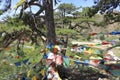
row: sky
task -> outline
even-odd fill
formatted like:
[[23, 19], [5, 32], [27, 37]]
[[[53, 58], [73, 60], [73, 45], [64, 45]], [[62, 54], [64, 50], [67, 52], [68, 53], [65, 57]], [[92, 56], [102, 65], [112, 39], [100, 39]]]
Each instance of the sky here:
[[[85, 7], [89, 6], [89, 7], [93, 5], [93, 3], [94, 5], [93, 0], [59, 0], [60, 2], [56, 5], [54, 5], [54, 8], [56, 8], [59, 4], [64, 3], [71, 3], [75, 5], [77, 7], [81, 7], [79, 6]], [[8, 12], [1, 16], [0, 15], [0, 20], [6, 16], [6, 15], [13, 16], [11, 15], [15, 14], [15, 10], [13, 9], [9, 11]], [[12, 1], [12, 5], [11, 8], [13, 8], [13, 6], [20, 0], [10, 0]], [[36, 12], [38, 9], [39, 8], [34, 7], [33, 12]], [[18, 14], [20, 10], [17, 10], [17, 12]], [[0, 6], [0, 8], [1, 8], [1, 7]]]

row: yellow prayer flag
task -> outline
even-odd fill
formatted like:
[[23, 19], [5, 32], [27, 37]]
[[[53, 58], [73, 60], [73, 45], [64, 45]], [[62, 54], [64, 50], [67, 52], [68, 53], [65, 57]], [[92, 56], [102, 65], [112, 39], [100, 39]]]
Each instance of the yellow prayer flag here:
[[29, 70], [27, 74], [27, 76], [28, 78], [31, 74], [31, 70]]
[[21, 80], [19, 77], [18, 80]]
[[74, 61], [72, 60], [70, 60], [70, 65], [74, 65]]
[[73, 57], [80, 59], [81, 59], [81, 57], [77, 55], [76, 55]]
[[45, 51], [48, 52], [48, 50], [49, 49], [45, 48]]
[[33, 76], [32, 80], [37, 80], [37, 77], [35, 76]]
[[94, 52], [92, 51], [94, 50], [90, 49], [88, 50], [89, 54], [92, 54]]
[[14, 9], [15, 9], [22, 4], [25, 0], [19, 0], [19, 3], [18, 1], [14, 7]]
[[[59, 75], [58, 72], [55, 72], [55, 74], [54, 75], [56, 76], [56, 78], [53, 77], [53, 79], [52, 80], [62, 80]], [[56, 78], [57, 78], [57, 79]]]
[[45, 70], [46, 69], [42, 69], [40, 72], [41, 75], [44, 76]]

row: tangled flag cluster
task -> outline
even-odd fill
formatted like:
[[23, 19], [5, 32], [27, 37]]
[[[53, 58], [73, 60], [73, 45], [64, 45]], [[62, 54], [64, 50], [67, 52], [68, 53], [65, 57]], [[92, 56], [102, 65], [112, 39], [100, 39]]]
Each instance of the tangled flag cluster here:
[[[80, 64], [88, 66], [100, 66], [98, 65], [102, 64], [107, 61], [114, 60], [115, 60], [114, 57], [115, 56], [110, 55], [112, 53], [108, 52], [109, 53], [110, 53], [109, 55], [105, 55], [108, 53], [106, 52], [105, 54], [102, 50], [94, 49], [93, 49], [90, 47], [83, 46], [79, 48], [77, 50], [75, 46], [73, 47], [74, 46], [65, 49], [66, 48], [61, 49], [63, 48], [59, 48], [61, 47], [57, 45], [47, 45], [46, 48], [46, 52], [43, 57], [45, 60], [46, 58], [46, 64], [50, 67], [51, 67], [51, 65], [53, 62], [57, 65], [62, 65], [67, 68], [68, 67], [73, 65]], [[70, 54], [74, 55], [73, 54], [75, 55], [71, 57], [71, 56], [64, 55], [60, 52], [58, 52], [64, 50], [64, 49], [71, 52], [76, 51], [79, 49], [79, 54], [82, 54], [83, 53], [87, 56], [89, 56], [89, 58], [84, 60], [81, 60], [81, 56], [77, 55], [73, 53]], [[103, 42], [101, 43], [105, 45], [108, 44], [110, 43]], [[92, 54], [95, 55], [99, 55], [97, 56], [92, 56]], [[48, 72], [50, 71], [48, 70], [47, 70]], [[47, 73], [48, 75], [50, 74], [48, 73]], [[56, 77], [59, 78], [59, 76]], [[53, 70], [55, 69], [51, 69]], [[53, 64], [52, 66], [53, 67]]]
[[[113, 32], [105, 33], [100, 33], [102, 32], [98, 33], [96, 32], [90, 33], [88, 34], [87, 35], [92, 36], [97, 35], [103, 34], [106, 35], [119, 35], [120, 33], [120, 31], [111, 31]], [[84, 35], [85, 35], [87, 34], [81, 34]]]
[[[44, 53], [43, 58], [46, 62], [45, 61], [46, 66], [43, 66], [45, 67], [41, 69], [39, 73], [43, 76], [43, 80], [45, 78], [50, 79], [57, 80], [55, 79], [62, 80], [59, 75], [55, 68], [56, 68], [57, 65], [62, 65], [67, 68], [68, 67], [81, 64], [87, 66], [96, 66], [96, 67], [100, 65], [100, 64], [104, 64], [106, 61], [115, 60], [113, 57], [114, 56], [109, 55], [112, 54], [111, 52], [108, 52], [109, 54], [108, 56], [107, 52], [103, 52], [105, 51], [95, 48], [91, 47], [90, 43], [89, 45], [82, 46], [84, 45], [80, 46], [74, 46], [74, 45], [70, 47], [64, 48], [62, 47], [64, 46], [59, 45], [55, 45], [49, 44], [51, 45], [47, 45]], [[15, 64], [17, 67], [21, 65], [21, 63], [27, 64], [29, 63], [29, 59], [26, 59], [20, 62], [16, 62]], [[68, 55], [70, 56], [66, 55], [62, 55], [64, 54], [62, 53], [65, 49], [66, 51], [66, 53], [72, 52]], [[88, 57], [87, 59], [82, 59], [82, 56], [79, 55], [84, 54], [85, 56], [89, 56]], [[103, 42], [100, 44], [98, 45], [105, 45], [110, 44], [107, 42]], [[32, 80], [36, 80], [37, 79], [34, 75], [32, 79]], [[31, 71], [28, 71], [28, 77], [31, 73]], [[96, 44], [94, 45], [91, 46], [99, 46], [97, 45], [99, 44]], [[76, 54], [73, 52], [76, 52], [80, 54]]]
[[[100, 66], [101, 64], [104, 65], [104, 63], [108, 61], [116, 60], [118, 59], [115, 59], [111, 52], [105, 52], [102, 50], [95, 48], [93, 47], [95, 46], [108, 45], [114, 43], [112, 42], [107, 42], [103, 41], [103, 42], [95, 44], [88, 44], [80, 46], [73, 46], [65, 48], [62, 47], [64, 46], [58, 45], [53, 45], [51, 44], [47, 45], [44, 53], [43, 58], [46, 62], [45, 63], [46, 65], [41, 69], [39, 73], [43, 76], [43, 80], [45, 78], [50, 79], [57, 80], [55, 79], [60, 80], [62, 80], [59, 75], [57, 71], [56, 70], [56, 66], [58, 65], [62, 65], [67, 68], [67, 67], [75, 65], [77, 65], [81, 64], [87, 66]], [[29, 59], [25, 59], [21, 61], [19, 61], [14, 63], [16, 67], [22, 66], [21, 65], [22, 63], [26, 65], [32, 64], [29, 61]], [[112, 67], [110, 71], [110, 72], [115, 74], [116, 76], [116, 71], [120, 71], [120, 65], [116, 65], [118, 66], [114, 66], [114, 70]], [[112, 32], [108, 34], [112, 35], [115, 35], [120, 34], [120, 32]], [[81, 53], [82, 54], [89, 57], [86, 59], [82, 59]], [[31, 73], [31, 70], [30, 70], [27, 72], [27, 76], [28, 78]], [[37, 78], [38, 77], [34, 76], [33, 75], [32, 80], [37, 80]], [[90, 36], [96, 35], [99, 33], [91, 33]], [[66, 53], [67, 53], [71, 52], [70, 53], [69, 55], [64, 55], [64, 51], [66, 51]], [[27, 78], [23, 78], [22, 80], [27, 80]], [[75, 54], [74, 52], [78, 53], [80, 54]], [[120, 74], [119, 72], [119, 74], [117, 73], [118, 77]], [[107, 68], [106, 65], [105, 68]], [[108, 53], [110, 54], [107, 54]]]

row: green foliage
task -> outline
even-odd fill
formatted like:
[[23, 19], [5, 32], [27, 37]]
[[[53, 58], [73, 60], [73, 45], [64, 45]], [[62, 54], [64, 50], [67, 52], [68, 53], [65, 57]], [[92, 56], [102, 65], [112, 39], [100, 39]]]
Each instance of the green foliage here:
[[58, 35], [63, 34], [63, 35], [65, 34], [69, 35], [76, 34], [78, 33], [74, 30], [70, 29], [59, 29], [59, 27], [56, 31], [57, 36]]
[[108, 24], [104, 21], [100, 22], [95, 22], [94, 25], [98, 27], [104, 27]]
[[23, 25], [24, 26], [15, 27], [17, 26], [7, 26], [4, 24], [3, 23], [0, 27], [0, 32], [5, 31], [9, 33], [13, 32], [14, 31], [18, 31], [22, 29], [28, 29], [29, 30], [29, 28], [27, 28], [27, 27]]
[[94, 0], [95, 5], [92, 5], [94, 6], [90, 8], [89, 11], [89, 17], [91, 17], [95, 15], [96, 13], [100, 12], [102, 14], [108, 12], [110, 12], [117, 8], [119, 6], [120, 2], [119, 0]]
[[61, 19], [63, 19], [63, 23], [66, 24], [68, 24], [72, 21], [68, 18], [67, 17], [63, 18]]
[[85, 22], [86, 21], [91, 22], [95, 22], [95, 18], [88, 18], [84, 17], [84, 18], [72, 19], [71, 18], [72, 23], [73, 21], [76, 22]]
[[65, 14], [69, 14], [76, 10], [77, 9], [73, 4], [63, 3], [64, 4], [60, 4], [58, 7], [59, 11], [62, 12], [63, 16], [65, 16]]
[[120, 13], [118, 11], [114, 11], [112, 12], [108, 12], [108, 13], [104, 15], [104, 20], [107, 24], [111, 23], [118, 22], [120, 21]]
[[3, 12], [2, 9], [1, 11], [0, 9], [0, 16]]
[[62, 3], [64, 4], [60, 4], [58, 7], [59, 10], [64, 11], [65, 9], [66, 13], [72, 13], [70, 12], [76, 9], [76, 7], [72, 4]]
[[[19, 51], [20, 57], [18, 59], [17, 57], [18, 53], [17, 55], [16, 43], [17, 45], [16, 40], [9, 48], [9, 50], [5, 49], [1, 52], [0, 53], [0, 80], [6, 79], [7, 80], [12, 80], [9, 78], [12, 78], [18, 80], [15, 78], [17, 78], [19, 74], [24, 73], [23, 77], [24, 76], [26, 76], [29, 70], [30, 71], [31, 69], [31, 77], [29, 78], [32, 78], [32, 76], [39, 74], [39, 70], [36, 71], [36, 69], [33, 69], [33, 66], [39, 62], [43, 55], [43, 54], [39, 51], [45, 47], [43, 46], [38, 47], [38, 46], [34, 44], [35, 45], [31, 45], [30, 42], [26, 42], [23, 46], [20, 47], [21, 50]], [[28, 65], [24, 64], [23, 65], [23, 60], [26, 60], [24, 59], [29, 59], [29, 62], [32, 63]], [[17, 62], [21, 62], [22, 65], [19, 67], [18, 67], [13, 64]], [[6, 60], [6, 64], [3, 63], [3, 60]], [[25, 55], [23, 56], [20, 55]], [[39, 67], [41, 67], [40, 65]]]
[[16, 16], [12, 17], [14, 18], [7, 16], [5, 22], [7, 26], [13, 26], [17, 27], [23, 25], [23, 21], [21, 20]]
[[88, 13], [90, 8], [88, 7], [84, 7], [82, 11], [82, 13], [83, 13], [85, 17], [89, 17], [89, 13]]
[[82, 17], [82, 12], [77, 11], [71, 14], [74, 16], [75, 17]]
[[14, 31], [18, 31], [22, 29], [25, 29], [30, 30], [29, 27], [25, 26], [23, 23], [23, 21], [17, 18], [14, 18], [8, 17], [7, 17], [5, 22], [4, 20], [4, 22], [0, 24], [0, 32], [5, 31], [9, 33], [13, 32]]

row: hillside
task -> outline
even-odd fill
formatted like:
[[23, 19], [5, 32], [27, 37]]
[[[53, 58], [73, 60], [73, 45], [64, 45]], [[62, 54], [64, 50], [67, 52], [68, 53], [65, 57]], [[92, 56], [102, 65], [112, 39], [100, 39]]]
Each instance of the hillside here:
[[70, 28], [70, 26], [74, 29], [78, 29], [80, 32], [81, 29], [85, 29], [80, 33], [84, 32], [82, 33], [86, 32], [84, 33], [89, 32], [110, 32], [116, 30], [120, 30], [119, 22], [113, 23], [114, 24], [109, 24], [105, 25], [104, 20], [104, 15], [97, 14], [91, 18], [81, 17], [79, 17], [75, 18], [74, 16], [70, 17], [72, 16], [68, 16], [64, 19], [63, 17], [63, 19], [56, 17], [58, 18], [55, 18], [56, 27], [64, 28], [62, 27], [66, 28]]

